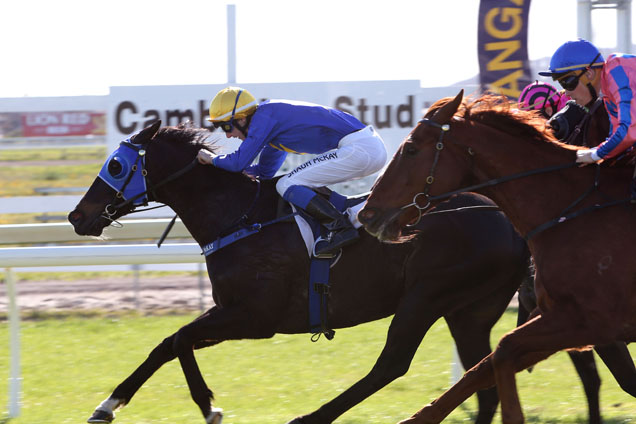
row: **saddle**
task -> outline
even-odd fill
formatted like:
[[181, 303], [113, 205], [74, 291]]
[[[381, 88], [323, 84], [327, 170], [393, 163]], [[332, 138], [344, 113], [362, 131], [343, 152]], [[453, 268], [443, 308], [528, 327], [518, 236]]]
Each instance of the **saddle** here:
[[[300, 209], [296, 209], [292, 204], [280, 198], [278, 208], [277, 216], [282, 217], [286, 215], [293, 215], [305, 243], [309, 256], [314, 258], [314, 247], [321, 237], [326, 237], [328, 232], [319, 222], [310, 215]], [[317, 194], [327, 199], [341, 212], [345, 214], [356, 229], [360, 228], [363, 225], [358, 221], [357, 216], [358, 211], [362, 209], [370, 193], [365, 193], [357, 196], [349, 197], [336, 192], [326, 187], [313, 188]]]

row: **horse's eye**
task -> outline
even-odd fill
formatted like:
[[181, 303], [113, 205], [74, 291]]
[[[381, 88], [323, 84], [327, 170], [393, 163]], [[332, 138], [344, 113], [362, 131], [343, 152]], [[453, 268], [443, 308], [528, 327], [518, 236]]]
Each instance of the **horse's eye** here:
[[414, 155], [418, 153], [418, 149], [412, 144], [405, 144], [404, 149], [404, 153], [410, 155]]
[[123, 167], [120, 161], [116, 157], [111, 159], [108, 165], [108, 171], [110, 175], [114, 177], [118, 177], [122, 175]]

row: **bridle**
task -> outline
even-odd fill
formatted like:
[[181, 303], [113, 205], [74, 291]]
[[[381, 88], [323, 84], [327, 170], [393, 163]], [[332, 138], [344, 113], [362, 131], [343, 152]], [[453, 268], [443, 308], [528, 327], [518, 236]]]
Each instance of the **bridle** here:
[[[489, 180], [484, 182], [430, 197], [429, 191], [435, 179], [434, 174], [440, 155], [444, 148], [444, 135], [450, 131], [450, 124], [440, 124], [425, 117], [417, 123], [424, 124], [441, 129], [436, 148], [435, 154], [429, 175], [426, 179], [426, 186], [424, 191], [415, 194], [411, 203], [401, 206], [400, 211], [414, 206], [418, 211], [418, 218], [414, 223], [407, 225], [411, 227], [417, 225], [426, 211], [431, 207], [432, 202], [449, 198], [459, 193], [473, 191], [529, 176], [557, 171], [574, 167], [579, 165], [574, 162], [526, 171], [503, 177]], [[555, 218], [540, 225], [527, 233], [524, 237], [526, 241], [537, 234], [555, 225], [569, 220], [588, 212], [611, 206], [628, 203], [630, 199], [621, 199], [571, 212], [573, 208], [591, 193], [599, 188], [600, 165], [597, 164], [594, 184]], [[499, 207], [487, 206], [477, 206], [473, 208], [499, 210]], [[426, 200], [426, 204], [422, 206], [417, 202], [421, 195]], [[472, 157], [476, 153], [468, 146], [468, 154]], [[439, 212], [451, 212], [455, 209]]]
[[[441, 197], [435, 196], [431, 197], [429, 194], [430, 189], [435, 180], [435, 172], [441, 153], [445, 147], [444, 142], [444, 135], [450, 131], [450, 124], [440, 124], [427, 118], [424, 118], [418, 121], [418, 124], [425, 124], [440, 129], [440, 133], [435, 148], [436, 150], [429, 174], [426, 178], [426, 185], [423, 191], [416, 194], [411, 203], [408, 204], [401, 207], [400, 210], [406, 209], [410, 207], [415, 207], [418, 212], [418, 217], [413, 223], [407, 224], [407, 227], [415, 227], [420, 221], [424, 212], [431, 207], [431, 202]], [[418, 199], [421, 195], [426, 202], [422, 207], [418, 202]], [[467, 152], [471, 157], [474, 156], [474, 152], [471, 147], [467, 147]], [[493, 208], [489, 206], [476, 206], [470, 208]], [[432, 212], [433, 213], [450, 212], [451, 210], [446, 211]]]
[[[158, 183], [153, 185], [147, 177], [146, 162], [145, 163], [146, 151], [145, 144], [133, 144], [130, 139], [120, 143], [120, 147], [108, 158], [98, 176], [117, 191], [113, 200], [105, 206], [104, 210], [100, 216], [109, 221], [114, 228], [124, 226], [112, 217], [122, 209], [132, 205], [132, 210], [128, 214], [150, 210], [167, 206], [163, 205], [141, 209], [135, 209], [139, 206], [146, 206], [151, 199], [156, 200], [156, 190], [166, 184], [179, 178], [194, 168], [199, 161], [196, 157], [187, 165], [166, 177]], [[260, 196], [261, 187], [260, 180], [256, 179], [256, 190], [253, 198], [247, 209], [224, 229], [220, 234], [233, 233], [228, 237], [220, 237], [205, 251], [206, 256], [226, 245], [259, 231], [263, 227], [283, 220], [293, 216], [293, 214], [264, 223], [251, 225], [247, 223], [249, 216], [253, 211]], [[126, 175], [118, 176], [118, 182], [108, 172], [108, 165], [113, 158], [117, 158], [121, 161], [131, 164]], [[158, 248], [162, 244], [175, 222], [178, 215], [175, 215], [158, 241]], [[115, 203], [118, 199], [124, 199], [120, 203]], [[131, 183], [137, 187], [131, 188]], [[119, 151], [124, 148], [123, 152]]]
[[[153, 185], [147, 177], [146, 162], [146, 144], [134, 144], [128, 139], [120, 143], [120, 147], [108, 158], [98, 176], [103, 181], [116, 191], [113, 200], [105, 206], [104, 210], [100, 216], [109, 221], [116, 227], [124, 226], [113, 218], [120, 210], [132, 205], [132, 209], [127, 213], [136, 213], [163, 207], [163, 205], [141, 209], [135, 209], [139, 206], [147, 206], [149, 201], [156, 198], [156, 190], [162, 186], [180, 177], [194, 168], [198, 162], [196, 157], [189, 164], [170, 175], [158, 183]], [[127, 175], [117, 178], [113, 177], [108, 170], [109, 163], [116, 158], [130, 165]], [[116, 155], [121, 154], [121, 159]]]

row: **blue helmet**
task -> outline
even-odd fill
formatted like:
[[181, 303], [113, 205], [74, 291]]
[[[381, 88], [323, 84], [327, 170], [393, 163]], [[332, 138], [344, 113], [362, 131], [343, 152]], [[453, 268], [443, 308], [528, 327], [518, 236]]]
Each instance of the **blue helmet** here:
[[553, 55], [550, 62], [549, 71], [539, 72], [539, 75], [546, 76], [552, 76], [559, 74], [567, 73], [574, 70], [582, 70], [593, 65], [602, 65], [604, 62], [604, 58], [598, 49], [593, 44], [586, 40], [580, 38], [574, 41], [569, 41], [560, 46]]

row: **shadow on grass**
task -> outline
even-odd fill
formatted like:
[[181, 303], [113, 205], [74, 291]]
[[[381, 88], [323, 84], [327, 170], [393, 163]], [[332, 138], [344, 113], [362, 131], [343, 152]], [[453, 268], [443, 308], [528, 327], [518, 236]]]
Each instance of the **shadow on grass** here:
[[[579, 424], [588, 424], [588, 417], [581, 415], [570, 417], [565, 417], [551, 418], [543, 416], [531, 415], [526, 416], [526, 423], [531, 424]], [[603, 424], [624, 424], [632, 421], [634, 417], [632, 416], [620, 416], [622, 417], [603, 418]]]
[[[588, 424], [588, 419], [587, 415], [579, 415], [568, 417], [548, 417], [541, 415], [525, 415], [525, 422], [528, 424]], [[619, 417], [603, 418], [603, 424], [623, 424], [631, 422], [634, 420], [634, 416], [617, 416]], [[473, 422], [476, 418], [477, 414], [474, 408], [462, 404], [457, 408], [464, 411], [469, 417], [469, 422]], [[465, 418], [459, 421], [455, 421], [451, 419], [447, 422], [454, 423], [461, 423], [465, 422]], [[500, 422], [500, 417], [496, 416], [492, 423]]]

